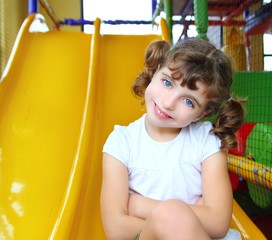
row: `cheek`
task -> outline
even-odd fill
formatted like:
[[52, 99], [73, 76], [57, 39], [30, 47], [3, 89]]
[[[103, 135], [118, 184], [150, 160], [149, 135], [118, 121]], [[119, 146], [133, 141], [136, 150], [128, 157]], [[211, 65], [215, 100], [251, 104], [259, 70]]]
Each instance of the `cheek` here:
[[156, 97], [158, 92], [160, 92], [160, 90], [151, 82], [146, 89], [145, 94], [145, 98], [148, 99]]
[[148, 86], [145, 91], [145, 100], [147, 101], [150, 97], [150, 93], [149, 86]]
[[178, 121], [183, 122], [189, 123], [195, 121], [195, 118], [196, 120], [198, 114], [196, 112], [192, 111], [192, 109], [181, 103], [176, 109], [177, 111], [177, 117]]

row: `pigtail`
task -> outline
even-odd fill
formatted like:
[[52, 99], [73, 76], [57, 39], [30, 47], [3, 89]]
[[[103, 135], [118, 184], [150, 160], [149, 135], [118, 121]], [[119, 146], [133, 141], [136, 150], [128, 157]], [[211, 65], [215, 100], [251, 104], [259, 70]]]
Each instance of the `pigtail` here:
[[221, 140], [221, 149], [229, 149], [233, 148], [237, 146], [237, 142], [235, 132], [240, 128], [244, 121], [245, 115], [244, 109], [242, 105], [246, 100], [244, 99], [233, 99], [231, 98], [224, 103], [220, 109], [212, 130], [210, 131], [213, 133], [218, 136]]
[[171, 46], [168, 42], [161, 40], [159, 41], [155, 41], [150, 44], [149, 45], [146, 50], [145, 55], [145, 67], [143, 71], [139, 74], [134, 83], [132, 87], [132, 91], [136, 97], [143, 98], [145, 93], [145, 90], [151, 81], [152, 78], [158, 68], [162, 67], [164, 64], [167, 58], [167, 56]]

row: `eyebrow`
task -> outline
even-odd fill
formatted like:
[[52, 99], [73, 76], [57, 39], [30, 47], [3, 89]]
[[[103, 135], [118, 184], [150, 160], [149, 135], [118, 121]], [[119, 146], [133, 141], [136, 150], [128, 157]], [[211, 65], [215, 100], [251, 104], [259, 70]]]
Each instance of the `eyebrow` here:
[[[188, 94], [185, 96], [191, 99], [197, 103], [195, 104], [199, 105], [197, 106], [201, 108], [202, 106], [198, 100], [193, 96], [189, 94]], [[172, 78], [169, 74], [162, 72], [161, 74], [170, 79], [170, 80], [174, 82], [178, 82], [180, 80], [176, 80]], [[179, 86], [181, 86], [180, 83]], [[189, 89], [188, 86], [187, 88]]]
[[172, 80], [175, 80], [171, 77], [172, 76], [166, 73], [162, 72], [161, 74]]

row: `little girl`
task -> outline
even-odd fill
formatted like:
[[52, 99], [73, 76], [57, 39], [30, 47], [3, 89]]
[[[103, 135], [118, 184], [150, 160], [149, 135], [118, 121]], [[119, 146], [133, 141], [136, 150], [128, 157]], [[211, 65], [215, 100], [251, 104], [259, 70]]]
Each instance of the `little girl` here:
[[[103, 149], [103, 179], [101, 195], [101, 209], [103, 225], [107, 239], [126, 240], [132, 239], [149, 240], [157, 239], [174, 240], [200, 240], [215, 238], [222, 238], [227, 235], [226, 240], [232, 234], [229, 230], [232, 212], [232, 192], [227, 169], [227, 150], [236, 146], [235, 133], [243, 123], [244, 113], [240, 100], [231, 98], [232, 70], [230, 61], [223, 53], [207, 41], [196, 38], [177, 43], [173, 48], [165, 41], [157, 41], [150, 44], [145, 52], [145, 68], [137, 78], [133, 86], [133, 90], [136, 96], [140, 98], [146, 107], [146, 113], [140, 118], [126, 126], [115, 126], [113, 131], [108, 138]], [[214, 125], [209, 122], [200, 119], [217, 114]]]

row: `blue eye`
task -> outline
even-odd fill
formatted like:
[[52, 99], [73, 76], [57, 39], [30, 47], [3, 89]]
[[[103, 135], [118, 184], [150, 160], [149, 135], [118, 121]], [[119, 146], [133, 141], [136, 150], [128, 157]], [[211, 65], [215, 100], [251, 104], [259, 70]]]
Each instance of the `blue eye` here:
[[169, 81], [165, 79], [163, 79], [163, 83], [165, 87], [170, 88], [172, 88], [172, 83]]
[[194, 104], [193, 103], [190, 99], [186, 98], [182, 100], [187, 106], [194, 108]]

